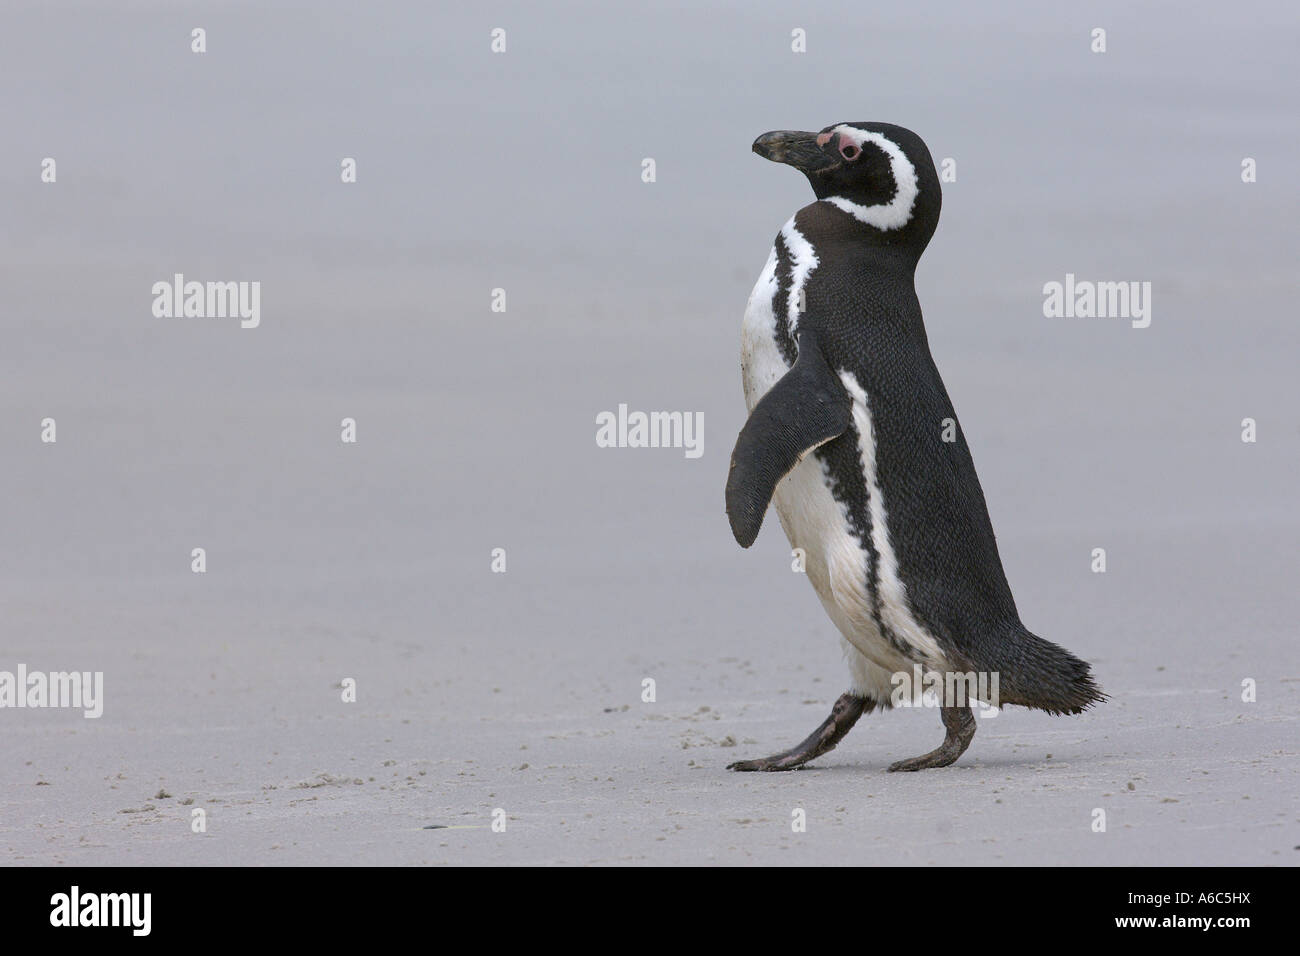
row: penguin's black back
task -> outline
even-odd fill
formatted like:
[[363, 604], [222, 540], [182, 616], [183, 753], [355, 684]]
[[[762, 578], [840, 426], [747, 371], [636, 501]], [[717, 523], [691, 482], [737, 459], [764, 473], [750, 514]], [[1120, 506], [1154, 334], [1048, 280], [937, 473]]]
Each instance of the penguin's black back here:
[[[886, 524], [912, 615], [935, 637], [953, 664], [964, 669], [999, 674], [1001, 700], [1056, 712], [1076, 712], [1101, 697], [1084, 663], [1063, 649], [1030, 633], [1022, 624], [999, 555], [984, 496], [965, 436], [931, 354], [914, 285], [914, 268], [934, 225], [922, 220], [913, 236], [880, 234], [829, 203], [818, 202], [798, 212], [794, 224], [815, 248], [819, 262], [805, 284], [806, 308], [799, 318], [799, 328], [814, 331], [831, 369], [851, 372], [867, 395]], [[852, 476], [863, 471], [858, 433], [852, 429], [814, 452], [827, 464], [835, 496], [846, 505], [855, 529], [870, 551], [874, 570], [879, 558], [871, 548], [869, 490]], [[946, 424], [953, 441], [943, 441]]]

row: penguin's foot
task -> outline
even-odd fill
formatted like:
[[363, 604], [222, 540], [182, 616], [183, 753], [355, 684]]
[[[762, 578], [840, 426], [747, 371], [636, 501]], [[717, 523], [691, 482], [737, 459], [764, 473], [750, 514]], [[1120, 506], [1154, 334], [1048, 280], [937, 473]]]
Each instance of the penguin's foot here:
[[837, 700], [829, 717], [810, 735], [794, 748], [765, 758], [734, 762], [727, 769], [745, 772], [754, 771], [783, 771], [792, 770], [832, 750], [849, 731], [865, 710], [868, 703], [866, 699], [846, 693]]
[[946, 731], [945, 739], [940, 747], [924, 755], [896, 762], [889, 767], [889, 772], [914, 771], [948, 766], [955, 762], [965, 751], [973, 739], [976, 729], [976, 721], [970, 706], [962, 707], [941, 707], [941, 715]]

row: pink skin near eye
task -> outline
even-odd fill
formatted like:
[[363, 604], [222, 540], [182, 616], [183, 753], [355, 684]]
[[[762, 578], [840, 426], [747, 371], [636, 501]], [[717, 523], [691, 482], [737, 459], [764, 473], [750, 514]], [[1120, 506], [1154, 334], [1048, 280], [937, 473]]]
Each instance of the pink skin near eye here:
[[861, 149], [848, 138], [838, 133], [821, 133], [816, 137], [816, 142], [819, 147], [824, 147], [833, 140], [837, 141], [835, 147], [845, 159], [851, 161], [856, 159], [860, 155]]

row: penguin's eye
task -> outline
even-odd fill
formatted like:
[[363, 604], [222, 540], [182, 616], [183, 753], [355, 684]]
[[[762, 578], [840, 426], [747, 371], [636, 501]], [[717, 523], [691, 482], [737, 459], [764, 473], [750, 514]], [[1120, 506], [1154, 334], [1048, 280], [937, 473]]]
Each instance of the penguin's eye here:
[[841, 145], [840, 150], [841, 154], [846, 160], [853, 161], [860, 155], [861, 151], [859, 147], [850, 142]]

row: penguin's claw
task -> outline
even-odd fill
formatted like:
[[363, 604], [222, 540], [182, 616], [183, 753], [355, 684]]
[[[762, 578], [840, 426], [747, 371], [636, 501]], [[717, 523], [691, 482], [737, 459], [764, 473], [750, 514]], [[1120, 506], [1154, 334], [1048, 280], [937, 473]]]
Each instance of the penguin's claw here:
[[867, 705], [867, 699], [845, 693], [837, 700], [829, 717], [807, 738], [794, 748], [765, 758], [733, 762], [726, 769], [742, 772], [772, 772], [793, 770], [832, 750], [848, 732], [860, 717]]
[[945, 746], [941, 747], [924, 755], [897, 761], [889, 766], [889, 772], [911, 772], [948, 766], [955, 762], [961, 754], [961, 750], [951, 750]]
[[946, 730], [945, 740], [938, 748], [924, 755], [895, 762], [888, 768], [890, 772], [911, 772], [948, 766], [954, 763], [965, 751], [973, 738], [976, 728], [975, 718], [969, 706], [963, 707], [945, 707], [941, 709], [941, 714]]
[[749, 760], [737, 761], [727, 765], [726, 769], [741, 772], [770, 772], [792, 770], [796, 769], [808, 760], [790, 759], [797, 756], [791, 750], [771, 757]]

